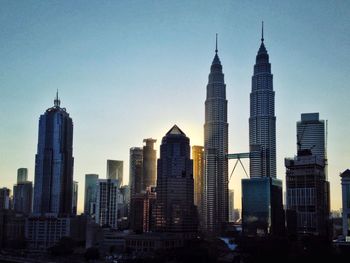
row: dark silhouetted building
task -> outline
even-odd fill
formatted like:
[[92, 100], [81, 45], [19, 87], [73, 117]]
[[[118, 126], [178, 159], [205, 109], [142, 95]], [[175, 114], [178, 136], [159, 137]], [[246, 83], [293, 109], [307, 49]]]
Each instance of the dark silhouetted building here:
[[96, 212], [97, 193], [98, 181], [98, 174], [86, 174], [85, 177], [85, 187], [84, 206], [84, 214], [94, 217]]
[[152, 217], [152, 213], [156, 200], [156, 193], [149, 188], [145, 189], [147, 190], [137, 194], [132, 197], [131, 202], [132, 211], [130, 215], [130, 229], [137, 233], [143, 233], [151, 231]]
[[35, 214], [42, 214], [49, 213], [59, 215], [68, 215], [72, 214], [72, 201], [73, 179], [73, 158], [72, 154], [73, 148], [73, 123], [65, 108], [60, 108], [60, 101], [57, 95], [54, 101], [54, 106], [46, 110], [44, 114], [40, 116], [39, 125], [38, 143], [37, 152], [35, 160], [35, 174], [34, 197], [34, 205], [33, 209]]
[[10, 209], [10, 189], [9, 189], [5, 187], [1, 188], [0, 189], [0, 210], [3, 209]]
[[4, 209], [0, 209], [0, 248], [10, 248], [19, 249], [25, 247], [25, 237], [24, 233], [25, 229], [25, 217], [22, 213], [18, 213], [12, 210]]
[[133, 147], [131, 148], [130, 149], [129, 174], [130, 196], [131, 198], [136, 194], [141, 192], [142, 186], [143, 163], [143, 149], [139, 147]]
[[14, 210], [17, 212], [23, 213], [29, 215], [32, 211], [32, 204], [33, 190], [33, 186], [32, 182], [26, 181], [21, 181], [14, 185], [13, 192], [13, 198]]
[[145, 144], [143, 147], [143, 167], [142, 182], [141, 191], [143, 191], [147, 189], [147, 187], [151, 187], [156, 185], [156, 179], [157, 181], [156, 172], [157, 167], [156, 164], [156, 151], [154, 148], [154, 144], [157, 140], [150, 138], [142, 140]]
[[311, 234], [325, 237], [329, 235], [330, 196], [329, 189], [329, 183], [327, 180], [325, 170], [325, 159], [317, 155], [313, 155], [310, 150], [299, 150], [298, 155], [294, 158], [285, 158], [286, 174], [287, 204], [287, 215], [295, 215], [292, 217], [287, 217], [287, 225], [295, 225], [295, 222], [291, 222], [292, 219], [296, 220], [297, 234]]
[[248, 179], [242, 179], [242, 226], [243, 234], [247, 236], [267, 236], [271, 235], [278, 236], [284, 234], [284, 213], [282, 199], [282, 181], [271, 177], [255, 177]]
[[350, 170], [348, 169], [341, 173], [340, 175], [341, 179], [342, 191], [342, 218], [343, 224], [342, 222], [343, 228], [343, 236], [348, 240], [346, 241], [350, 241]]
[[155, 225], [157, 232], [183, 232], [192, 233], [196, 232], [198, 227], [196, 207], [194, 205], [193, 166], [193, 162], [190, 158], [190, 140], [175, 124], [162, 139], [162, 143], [160, 147], [160, 157], [158, 161], [157, 185], [156, 192]]
[[228, 133], [227, 112], [226, 85], [224, 81], [224, 75], [222, 71], [222, 66], [218, 55], [217, 44], [215, 54], [211, 67], [207, 86], [205, 106], [204, 141], [205, 176], [204, 195], [203, 207], [204, 211], [203, 223], [205, 232], [210, 235], [217, 235], [222, 231], [228, 221], [228, 160], [226, 156], [228, 152]]
[[78, 198], [78, 183], [77, 181], [73, 181], [72, 199], [72, 214], [75, 215], [77, 214]]

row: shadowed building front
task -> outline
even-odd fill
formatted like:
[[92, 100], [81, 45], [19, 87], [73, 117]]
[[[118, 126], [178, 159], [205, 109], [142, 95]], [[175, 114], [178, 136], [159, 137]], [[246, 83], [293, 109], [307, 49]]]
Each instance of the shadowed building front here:
[[35, 214], [43, 214], [48, 213], [58, 215], [72, 215], [72, 209], [73, 173], [73, 158], [72, 154], [73, 148], [73, 123], [65, 108], [60, 108], [60, 101], [57, 94], [54, 102], [54, 106], [46, 110], [44, 114], [40, 116], [37, 152], [35, 160], [35, 174], [34, 197], [34, 205], [33, 209]]
[[204, 215], [203, 219], [204, 231], [209, 235], [216, 235], [220, 234], [228, 221], [228, 160], [226, 156], [228, 152], [228, 134], [227, 111], [226, 88], [222, 66], [218, 55], [217, 44], [215, 54], [211, 67], [207, 87], [205, 107], [204, 142], [205, 173], [204, 186], [204, 198], [203, 203]]
[[196, 206], [195, 208], [194, 204], [193, 166], [193, 162], [190, 158], [190, 140], [175, 124], [163, 138], [160, 148], [160, 157], [158, 160], [158, 166], [156, 195], [155, 220], [155, 227], [157, 232], [171, 232], [192, 233], [196, 232], [198, 227]]

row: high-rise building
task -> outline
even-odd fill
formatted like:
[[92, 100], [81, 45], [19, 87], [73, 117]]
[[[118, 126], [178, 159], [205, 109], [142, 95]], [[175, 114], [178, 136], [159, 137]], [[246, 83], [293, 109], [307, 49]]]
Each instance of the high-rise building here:
[[207, 87], [205, 107], [204, 142], [205, 175], [204, 186], [204, 197], [203, 206], [204, 212], [203, 223], [205, 231], [210, 235], [215, 235], [220, 233], [225, 225], [228, 221], [228, 160], [226, 156], [228, 152], [228, 134], [227, 111], [226, 88], [222, 66], [218, 54], [217, 45], [216, 43], [215, 55], [211, 67]]
[[275, 105], [275, 93], [273, 89], [273, 76], [271, 73], [271, 65], [269, 62], [269, 56], [264, 44], [263, 30], [262, 33], [261, 44], [256, 57], [256, 63], [254, 66], [254, 73], [252, 77], [252, 90], [250, 96], [250, 107], [249, 130], [249, 138], [250, 152], [259, 152], [251, 156], [250, 163], [250, 177], [276, 177], [276, 128]]
[[162, 143], [160, 147], [160, 157], [158, 160], [157, 184], [156, 193], [155, 223], [156, 231], [161, 232], [182, 232], [193, 233], [197, 231], [198, 224], [197, 221], [197, 212], [193, 202], [194, 198], [193, 175], [193, 162], [190, 158], [190, 140], [175, 124], [162, 139]]
[[26, 182], [28, 179], [28, 169], [26, 168], [19, 168], [17, 171], [17, 183]]
[[154, 144], [157, 140], [150, 138], [146, 139], [144, 139], [143, 142], [146, 143], [143, 147], [143, 166], [142, 185], [142, 189], [140, 190], [146, 190], [147, 187], [151, 187], [156, 185], [156, 178], [157, 180], [156, 173], [156, 151], [154, 148]]
[[48, 213], [64, 215], [70, 215], [72, 211], [73, 167], [73, 123], [65, 108], [60, 108], [60, 101], [57, 93], [54, 102], [54, 106], [46, 110], [44, 114], [40, 116], [39, 125], [38, 144], [35, 162], [34, 209], [34, 213], [41, 214]]
[[115, 160], [107, 160], [107, 179], [119, 180], [118, 181], [119, 185], [122, 185], [123, 179], [123, 161]]
[[348, 169], [341, 173], [340, 175], [341, 179], [342, 191], [342, 215], [343, 235], [345, 239], [349, 242], [350, 240], [350, 170]]
[[324, 120], [319, 120], [319, 113], [301, 113], [301, 121], [297, 121], [297, 144], [298, 150], [311, 150], [312, 154], [319, 156], [322, 158], [327, 159], [326, 152], [326, 143], [325, 128], [325, 124]]
[[77, 214], [78, 195], [78, 183], [77, 181], [73, 181], [72, 199], [72, 214], [75, 215]]
[[233, 189], [229, 189], [229, 222], [234, 222], [234, 191]]
[[1, 188], [0, 189], [0, 210], [3, 209], [10, 209], [10, 189], [9, 189], [5, 187]]
[[116, 229], [117, 227], [118, 206], [119, 194], [119, 184], [118, 180], [112, 179], [98, 179], [97, 198], [97, 202], [96, 211], [95, 222], [101, 226], [107, 226]]
[[94, 217], [96, 212], [97, 193], [98, 179], [98, 174], [86, 174], [85, 177], [85, 187], [84, 206], [84, 214]]
[[143, 164], [143, 149], [139, 147], [133, 147], [131, 148], [130, 149], [129, 170], [129, 176], [130, 194], [130, 198], [131, 198], [136, 194], [141, 192], [142, 184]]
[[255, 177], [242, 180], [242, 231], [245, 236], [281, 236], [284, 232], [284, 226], [285, 222], [284, 217], [284, 213], [282, 201], [282, 181], [272, 177]]
[[14, 211], [26, 214], [30, 214], [32, 211], [32, 204], [33, 190], [33, 186], [32, 182], [28, 181], [21, 181], [14, 185], [13, 192]]
[[193, 171], [194, 185], [194, 203], [197, 207], [199, 217], [199, 221], [201, 228], [203, 225], [202, 219], [203, 215], [203, 208], [204, 176], [204, 147], [202, 146], [192, 146]]
[[152, 213], [156, 200], [156, 193], [149, 188], [144, 192], [138, 193], [132, 197], [131, 202], [131, 206], [132, 208], [130, 216], [130, 229], [137, 233], [151, 232]]
[[296, 227], [297, 234], [310, 234], [327, 237], [329, 233], [329, 229], [328, 229], [330, 210], [330, 202], [329, 183], [325, 171], [325, 159], [318, 155], [313, 155], [310, 149], [303, 150], [299, 150], [297, 156], [293, 158], [285, 158], [286, 174], [287, 206], [287, 227], [291, 226]]
[[269, 61], [269, 56], [265, 47], [264, 42], [263, 27], [262, 30], [261, 44], [256, 57], [256, 62], [254, 66], [254, 73], [252, 77], [252, 88], [250, 96], [249, 140], [250, 156], [250, 179], [242, 179], [242, 230], [244, 235], [278, 235], [284, 232], [284, 216], [282, 190], [282, 181], [276, 178], [276, 128], [275, 105], [275, 93], [273, 89], [273, 76], [271, 73], [271, 65]]

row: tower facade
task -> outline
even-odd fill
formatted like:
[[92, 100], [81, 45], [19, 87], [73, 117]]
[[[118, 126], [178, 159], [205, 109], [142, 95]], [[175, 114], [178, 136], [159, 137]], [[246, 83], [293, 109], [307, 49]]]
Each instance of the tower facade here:
[[119, 184], [118, 180], [112, 179], [98, 179], [97, 196], [97, 202], [96, 209], [95, 222], [101, 226], [107, 226], [116, 229], [117, 227], [118, 204], [119, 194]]
[[73, 170], [73, 158], [72, 154], [73, 150], [73, 123], [65, 108], [60, 108], [60, 101], [57, 94], [54, 102], [54, 106], [46, 110], [44, 114], [40, 116], [39, 125], [38, 143], [37, 152], [35, 160], [35, 175], [34, 198], [34, 213], [38, 213], [42, 214], [49, 213], [60, 215], [70, 215], [72, 211]]
[[156, 195], [155, 223], [156, 230], [160, 232], [197, 232], [197, 213], [193, 202], [194, 198], [193, 177], [193, 162], [190, 158], [190, 150], [189, 139], [175, 124], [163, 138], [160, 148], [160, 157], [158, 160], [158, 166]]
[[117, 160], [107, 160], [107, 179], [119, 180], [118, 181], [119, 185], [122, 185], [123, 177], [123, 161]]
[[344, 172], [340, 174], [341, 179], [342, 193], [342, 215], [343, 235], [346, 240], [350, 240], [350, 170], [348, 169], [344, 171]]
[[203, 222], [205, 231], [209, 234], [217, 234], [221, 231], [228, 219], [228, 161], [226, 157], [228, 150], [228, 134], [227, 111], [226, 88], [222, 66], [218, 55], [218, 51], [216, 46], [215, 55], [211, 66], [207, 88], [205, 106], [204, 142], [204, 157], [205, 161], [204, 198], [203, 205], [204, 213]]
[[143, 166], [142, 187], [141, 191], [145, 191], [147, 187], [155, 186], [156, 184], [156, 155], [156, 151], [154, 148], [154, 144], [157, 140], [150, 138], [142, 140], [145, 144], [143, 147]]
[[85, 187], [84, 206], [84, 214], [94, 217], [94, 216], [96, 212], [97, 193], [98, 181], [98, 174], [86, 174], [85, 177]]
[[257, 152], [250, 160], [250, 177], [276, 177], [276, 128], [275, 105], [275, 93], [273, 89], [273, 76], [271, 73], [271, 65], [269, 62], [269, 56], [264, 44], [263, 30], [262, 33], [261, 44], [256, 57], [256, 62], [254, 66], [254, 73], [252, 77], [252, 89], [250, 95], [250, 107], [249, 130], [249, 138], [250, 152]]
[[192, 146], [193, 171], [194, 185], [194, 203], [197, 207], [199, 217], [199, 221], [202, 228], [203, 222], [202, 223], [203, 212], [203, 201], [204, 179], [204, 147], [202, 146]]
[[325, 124], [324, 120], [319, 120], [319, 113], [301, 113], [301, 120], [297, 122], [297, 142], [298, 150], [311, 150], [312, 154], [320, 157], [327, 160], [326, 151], [326, 143], [325, 128]]
[[19, 168], [17, 171], [17, 183], [19, 183], [26, 182], [28, 179], [28, 169], [26, 168]]
[[139, 147], [132, 147], [131, 149], [130, 147], [129, 170], [129, 176], [130, 194], [130, 198], [141, 192], [142, 186], [143, 163], [143, 149]]

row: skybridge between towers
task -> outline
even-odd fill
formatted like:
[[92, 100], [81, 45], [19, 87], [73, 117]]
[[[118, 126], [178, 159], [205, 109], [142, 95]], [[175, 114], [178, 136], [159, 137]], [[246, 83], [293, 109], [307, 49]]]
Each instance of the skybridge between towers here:
[[260, 158], [261, 152], [259, 151], [253, 151], [251, 152], [239, 153], [227, 154], [226, 157], [229, 160], [236, 160], [235, 164], [230, 175], [229, 179], [229, 183], [230, 181], [234, 172], [236, 168], [238, 163], [241, 165], [247, 177], [249, 178], [249, 176], [241, 160], [242, 159]]

